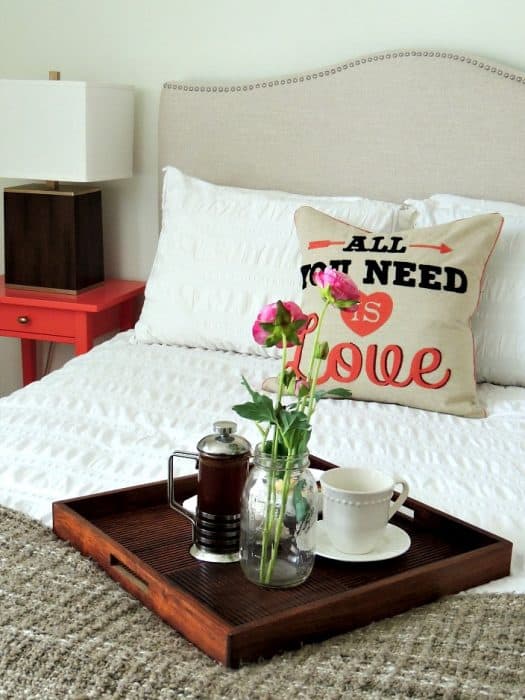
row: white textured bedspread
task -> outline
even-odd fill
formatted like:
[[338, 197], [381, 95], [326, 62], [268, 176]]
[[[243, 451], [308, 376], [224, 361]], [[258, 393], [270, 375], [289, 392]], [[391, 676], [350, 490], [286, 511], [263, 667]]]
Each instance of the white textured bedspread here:
[[[230, 407], [246, 398], [239, 379], [243, 373], [256, 388], [265, 377], [277, 374], [280, 361], [230, 353], [132, 343], [133, 332], [126, 332], [70, 361], [65, 367], [0, 401], [0, 503], [51, 524], [51, 503], [55, 500], [166, 478], [168, 455], [176, 449], [193, 451], [198, 440], [212, 430], [212, 423], [219, 419], [237, 420], [240, 432], [254, 444], [258, 436], [253, 424], [239, 420]], [[411, 496], [515, 542], [511, 576], [475, 590], [525, 592], [525, 389], [484, 384], [479, 390], [488, 412], [487, 419], [467, 419], [386, 404], [345, 401], [323, 401], [316, 412], [310, 448], [313, 454], [343, 466], [362, 465], [398, 472], [410, 482]]]

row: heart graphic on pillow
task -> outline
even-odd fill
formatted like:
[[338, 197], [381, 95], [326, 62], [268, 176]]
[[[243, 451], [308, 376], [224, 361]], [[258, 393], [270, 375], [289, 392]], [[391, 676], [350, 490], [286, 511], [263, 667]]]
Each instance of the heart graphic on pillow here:
[[374, 332], [386, 323], [390, 317], [393, 309], [393, 300], [389, 295], [383, 292], [376, 292], [369, 295], [362, 292], [360, 296], [361, 300], [357, 310], [341, 310], [341, 318], [350, 330], [362, 337], [370, 334]]

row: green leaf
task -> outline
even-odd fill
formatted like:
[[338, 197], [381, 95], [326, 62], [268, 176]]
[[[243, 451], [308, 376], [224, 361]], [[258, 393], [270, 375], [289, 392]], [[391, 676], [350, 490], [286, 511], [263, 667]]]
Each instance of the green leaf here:
[[282, 411], [279, 416], [279, 424], [284, 435], [286, 435], [293, 430], [295, 431], [300, 430], [310, 431], [310, 425], [307, 416], [301, 411]]
[[308, 319], [299, 319], [295, 321], [294, 321], [292, 325], [295, 331], [297, 331], [299, 330], [306, 324], [307, 320]]
[[294, 488], [293, 497], [294, 506], [296, 515], [296, 519], [298, 523], [302, 522], [307, 516], [309, 511], [309, 505], [307, 499], [306, 500], [302, 494], [302, 491], [305, 485], [305, 479], [300, 479], [296, 484]]
[[314, 346], [314, 358], [324, 360], [328, 358], [329, 351], [329, 347], [328, 342], [324, 341], [319, 343]]
[[273, 407], [270, 400], [268, 399], [270, 406], [257, 402], [248, 402], [241, 404], [234, 405], [231, 409], [243, 418], [260, 422], [274, 422], [274, 416]]
[[329, 390], [317, 390], [314, 395], [316, 401], [327, 398], [332, 399], [347, 399], [351, 398], [352, 394], [350, 390], [341, 387], [337, 387]]
[[281, 340], [281, 336], [280, 335], [276, 337], [274, 334], [270, 334], [266, 339], [264, 343], [265, 348], [266, 347], [273, 347], [277, 345]]
[[300, 386], [297, 394], [299, 398], [303, 398], [309, 394], [310, 390], [310, 389], [307, 385], [303, 384]]
[[283, 387], [286, 393], [290, 393], [293, 394], [295, 386], [296, 378], [295, 372], [291, 370], [285, 370], [283, 377]]
[[291, 314], [284, 305], [281, 300], [277, 300], [277, 308], [275, 320], [274, 324], [283, 327], [288, 325], [291, 321]]
[[245, 378], [242, 376], [242, 382], [249, 392], [253, 401], [235, 405], [231, 408], [241, 417], [260, 422], [264, 422], [275, 423], [275, 414], [273, 405], [271, 399], [267, 396], [253, 390]]
[[306, 451], [307, 447], [311, 434], [311, 427], [310, 429], [299, 434], [299, 437], [297, 441], [297, 453], [302, 453]]
[[358, 304], [359, 302], [355, 300], [335, 300], [334, 303], [335, 306], [340, 309], [348, 309]]
[[262, 395], [257, 392], [255, 392], [247, 380], [243, 374], [241, 377], [241, 384], [247, 389], [251, 396], [254, 401], [257, 399], [255, 398]]
[[266, 323], [260, 323], [261, 326], [268, 334], [263, 344], [267, 347], [271, 347], [282, 341], [282, 332], [280, 327], [276, 327], [272, 324]]
[[300, 344], [300, 340], [297, 334], [290, 325], [286, 330], [285, 335], [288, 347], [289, 346], [297, 346]]

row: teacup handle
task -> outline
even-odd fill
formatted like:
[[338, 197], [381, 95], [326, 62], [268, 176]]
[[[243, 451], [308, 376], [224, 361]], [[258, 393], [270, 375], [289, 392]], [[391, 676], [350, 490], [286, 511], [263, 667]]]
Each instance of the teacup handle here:
[[408, 496], [409, 490], [408, 484], [405, 480], [397, 478], [393, 486], [402, 485], [402, 490], [400, 494], [396, 500], [391, 502], [389, 506], [389, 521], [403, 504]]

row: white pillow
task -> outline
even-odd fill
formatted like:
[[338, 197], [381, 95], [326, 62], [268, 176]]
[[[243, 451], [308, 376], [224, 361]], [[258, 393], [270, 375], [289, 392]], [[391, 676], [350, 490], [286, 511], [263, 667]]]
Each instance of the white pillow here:
[[307, 204], [360, 227], [386, 233], [410, 227], [413, 213], [406, 205], [381, 202], [354, 197], [317, 197], [271, 191], [241, 189], [215, 185], [186, 175], [173, 167], [166, 167], [163, 188], [163, 222], [156, 255], [146, 288], [143, 310], [135, 328], [135, 337], [138, 342], [172, 344], [274, 356], [276, 352], [257, 345], [252, 339], [251, 328], [258, 312], [263, 305], [278, 299], [301, 302], [302, 284], [297, 272], [300, 259], [299, 245], [294, 230], [294, 212], [301, 206]]
[[484, 282], [478, 307], [472, 321], [472, 327], [476, 351], [476, 377], [479, 382], [485, 381], [497, 384], [525, 386], [525, 206], [498, 201], [480, 200], [445, 194], [436, 194], [425, 200], [406, 200], [407, 204], [416, 210], [416, 228], [439, 224], [484, 213], [497, 212], [503, 215], [504, 223], [499, 239], [486, 267]]

